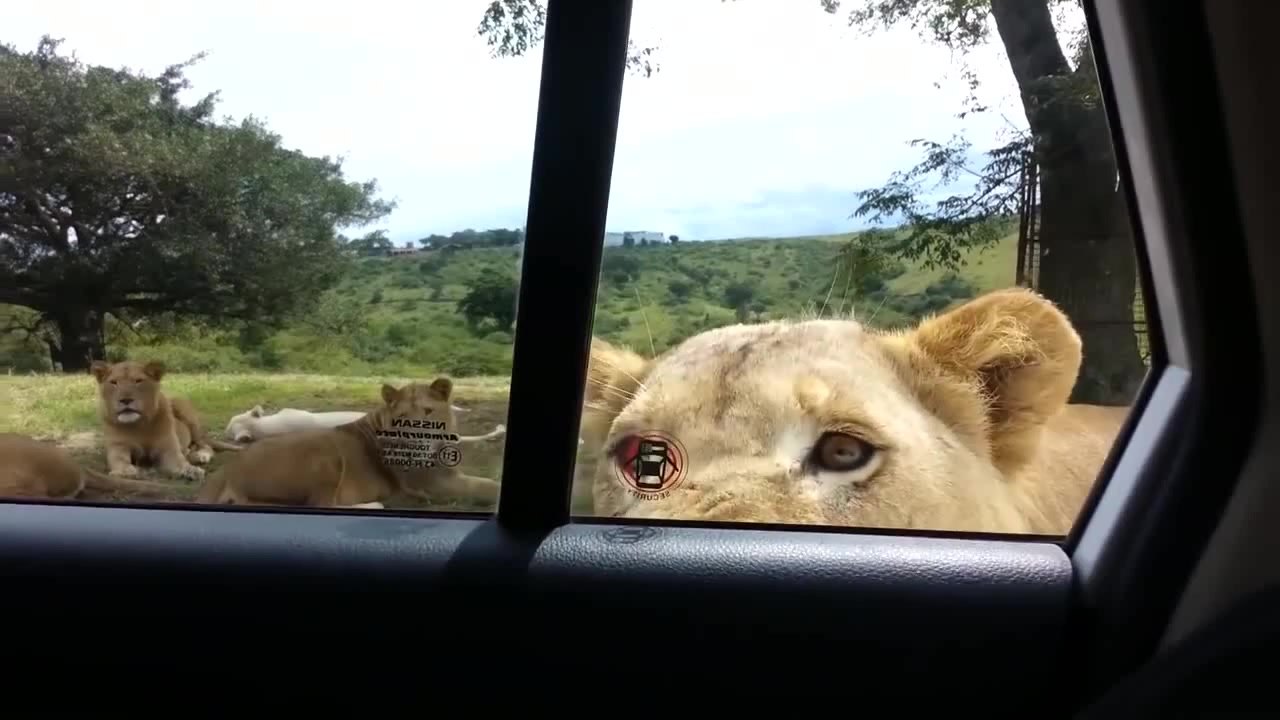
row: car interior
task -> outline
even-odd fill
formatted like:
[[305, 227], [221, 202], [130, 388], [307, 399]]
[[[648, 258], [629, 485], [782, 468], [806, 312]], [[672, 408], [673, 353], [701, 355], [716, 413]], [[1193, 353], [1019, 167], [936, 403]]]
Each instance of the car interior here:
[[[1268, 135], [1280, 122], [1269, 94], [1280, 71], [1268, 35], [1280, 22], [1280, 6], [1263, 2], [1082, 0], [1122, 187], [1135, 236], [1151, 343], [1151, 365], [1084, 510], [1066, 537], [581, 516], [570, 509], [632, 17], [632, 0], [548, 1], [499, 498], [496, 513], [261, 507], [151, 507], [144, 504], [13, 500], [0, 503], [0, 592], [10, 694], [40, 698], [42, 706], [150, 706], [160, 686], [182, 688], [180, 702], [251, 699], [252, 693], [367, 704], [374, 692], [409, 696], [428, 709], [475, 681], [475, 699], [554, 696], [567, 708], [587, 685], [610, 690], [619, 702], [652, 704], [688, 689], [717, 704], [748, 705], [761, 696], [786, 696], [796, 708], [839, 693], [854, 707], [890, 702], [895, 711], [1090, 718], [1266, 716], [1280, 709], [1261, 676], [1274, 652], [1278, 630], [1279, 455], [1280, 290], [1266, 279], [1280, 264], [1272, 238], [1280, 224], [1280, 147]], [[36, 689], [56, 677], [60, 690]]]

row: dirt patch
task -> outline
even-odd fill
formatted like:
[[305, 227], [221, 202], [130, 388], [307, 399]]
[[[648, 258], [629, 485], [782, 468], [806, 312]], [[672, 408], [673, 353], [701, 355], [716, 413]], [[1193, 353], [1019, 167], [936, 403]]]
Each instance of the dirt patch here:
[[91, 451], [99, 446], [99, 434], [92, 432], [75, 432], [61, 438], [55, 439], [57, 445], [74, 453], [79, 452]]

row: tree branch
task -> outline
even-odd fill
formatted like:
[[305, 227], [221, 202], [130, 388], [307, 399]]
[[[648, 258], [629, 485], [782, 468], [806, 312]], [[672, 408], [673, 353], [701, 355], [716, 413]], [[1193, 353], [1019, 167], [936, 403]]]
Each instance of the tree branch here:
[[38, 201], [34, 190], [28, 189], [24, 193], [24, 204], [28, 212], [39, 224], [44, 231], [44, 244], [52, 249], [62, 252], [70, 251], [66, 242], [63, 230], [60, 225]]
[[1045, 92], [1039, 84], [1043, 79], [1068, 75], [1071, 68], [1058, 42], [1047, 0], [991, 0], [991, 11], [1012, 70], [1030, 115], [1033, 101]]

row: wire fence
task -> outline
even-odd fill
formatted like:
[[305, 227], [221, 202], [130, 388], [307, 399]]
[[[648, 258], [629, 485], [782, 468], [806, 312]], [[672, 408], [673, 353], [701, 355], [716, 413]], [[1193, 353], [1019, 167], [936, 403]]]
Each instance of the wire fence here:
[[[1032, 153], [1026, 153], [1020, 178], [1021, 190], [1019, 201], [1019, 226], [1015, 280], [1018, 285], [1039, 290], [1040, 265], [1043, 252], [1040, 237], [1039, 168]], [[1130, 318], [1073, 320], [1080, 327], [1121, 324], [1131, 324], [1135, 334], [1140, 356], [1144, 364], [1150, 366], [1150, 341], [1144, 301], [1141, 285], [1137, 284]]]

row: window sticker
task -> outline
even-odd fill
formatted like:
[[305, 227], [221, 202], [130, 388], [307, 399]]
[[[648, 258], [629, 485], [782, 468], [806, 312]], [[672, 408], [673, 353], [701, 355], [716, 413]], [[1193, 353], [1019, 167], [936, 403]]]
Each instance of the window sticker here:
[[619, 448], [614, 468], [616, 477], [634, 497], [646, 500], [659, 500], [668, 496], [685, 478], [687, 466], [687, 455], [683, 446], [676, 438], [660, 431], [647, 431], [630, 435]]
[[447, 424], [443, 421], [399, 418], [391, 420], [391, 428], [376, 431], [383, 461], [388, 466], [416, 468], [428, 468], [437, 466], [456, 467], [461, 461], [461, 451], [458, 445], [459, 437], [456, 433], [447, 432]]

